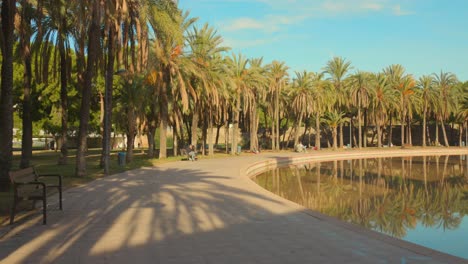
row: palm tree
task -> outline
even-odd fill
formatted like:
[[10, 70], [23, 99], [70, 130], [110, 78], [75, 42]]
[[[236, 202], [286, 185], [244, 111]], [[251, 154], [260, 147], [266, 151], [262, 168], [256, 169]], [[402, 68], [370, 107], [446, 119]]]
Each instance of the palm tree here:
[[[362, 119], [361, 115], [362, 109], [368, 107], [372, 91], [371, 88], [372, 87], [371, 80], [371, 75], [366, 72], [359, 71], [350, 77], [350, 86], [349, 86], [351, 98], [354, 104], [357, 108], [358, 112], [357, 119], [358, 117], [358, 147], [362, 149], [362, 141], [363, 137], [362, 132]], [[367, 140], [366, 132], [365, 134], [364, 132], [365, 140]]]
[[143, 78], [137, 75], [126, 75], [123, 79], [121, 99], [123, 99], [123, 103], [126, 122], [127, 140], [127, 147], [126, 160], [129, 164], [133, 160], [133, 156], [134, 144], [136, 133], [136, 120], [146, 105], [147, 98], [145, 93], [146, 91], [143, 85]]
[[266, 69], [262, 66], [263, 58], [255, 58], [250, 60], [250, 70], [252, 77], [255, 81], [250, 88], [249, 96], [244, 98], [248, 103], [248, 108], [244, 112], [249, 113], [250, 127], [250, 150], [253, 151], [259, 150], [258, 133], [258, 129], [259, 117], [257, 109], [259, 104], [261, 104], [266, 96], [267, 79], [265, 76]]
[[388, 81], [388, 77], [384, 74], [380, 73], [373, 76], [372, 89], [373, 87], [371, 107], [374, 111], [376, 127], [377, 131], [377, 146], [379, 149], [382, 145], [382, 127], [384, 126], [388, 111], [394, 107], [397, 103], [397, 97], [396, 90], [392, 89]]
[[232, 81], [232, 87], [234, 96], [233, 101], [234, 101], [233, 112], [233, 129], [231, 151], [232, 156], [236, 153], [238, 141], [237, 134], [238, 134], [239, 124], [241, 105], [242, 94], [247, 88], [252, 80], [251, 80], [247, 66], [250, 61], [241, 54], [237, 54], [239, 55], [232, 54], [232, 57], [228, 57], [228, 63], [230, 70]]
[[424, 75], [419, 78], [417, 85], [417, 89], [418, 97], [422, 98], [422, 111], [423, 117], [422, 146], [425, 147], [427, 146], [427, 141], [426, 137], [427, 133], [427, 116], [428, 112], [432, 107], [438, 99], [437, 96], [437, 92], [434, 87], [434, 78], [428, 75]]
[[[149, 17], [149, 22], [157, 37], [158, 37], [153, 44], [154, 53], [156, 56], [158, 70], [163, 78], [157, 79], [163, 83], [159, 87], [158, 92], [160, 145], [159, 158], [163, 159], [167, 157], [167, 129], [169, 122], [169, 105], [173, 102], [170, 94], [174, 94], [173, 89], [177, 89], [187, 98], [186, 86], [184, 82], [175, 82], [174, 79], [182, 79], [179, 64], [180, 66], [183, 55], [183, 41], [184, 43], [183, 33], [197, 20], [194, 18], [188, 18], [188, 13], [181, 14], [174, 2], [158, 1], [159, 4], [154, 5]], [[188, 100], [184, 100], [184, 108], [188, 108]]]
[[440, 71], [440, 74], [433, 74], [435, 77], [435, 81], [434, 85], [439, 92], [439, 99], [441, 104], [437, 114], [438, 118], [441, 123], [442, 131], [443, 133], [445, 146], [449, 146], [445, 125], [444, 121], [447, 120], [452, 110], [452, 108], [455, 104], [455, 98], [453, 92], [454, 85], [458, 82], [456, 77], [453, 73]]
[[337, 127], [341, 124], [346, 123], [344, 122], [349, 122], [349, 118], [345, 117], [345, 114], [342, 112], [338, 112], [334, 110], [335, 111], [327, 112], [324, 119], [322, 120], [332, 129], [333, 143], [333, 149], [337, 150]]
[[32, 156], [32, 115], [31, 111], [32, 107], [31, 102], [32, 80], [31, 57], [32, 59], [30, 42], [32, 31], [32, 27], [31, 23], [33, 16], [33, 7], [28, 0], [20, 0], [21, 7], [18, 11], [20, 20], [18, 31], [20, 40], [20, 51], [23, 62], [25, 74], [23, 80], [24, 91], [23, 96], [23, 104], [22, 121], [23, 127], [20, 168], [25, 168], [30, 166], [30, 160]]
[[97, 59], [100, 46], [100, 26], [101, 14], [100, 1], [94, 0], [90, 3], [91, 17], [91, 22], [89, 26], [88, 55], [86, 70], [84, 76], [80, 114], [80, 123], [78, 135], [78, 144], [75, 173], [77, 177], [82, 177], [86, 176], [86, 161], [87, 141], [90, 110], [92, 86], [92, 82], [94, 77]]
[[336, 98], [334, 98], [333, 94], [330, 89], [330, 83], [324, 80], [324, 73], [312, 73], [313, 90], [312, 94], [314, 99], [310, 103], [312, 112], [315, 117], [315, 148], [320, 149], [321, 147], [321, 135], [320, 122], [322, 115], [326, 112], [331, 110], [335, 103]]
[[272, 150], [279, 150], [280, 146], [280, 96], [288, 81], [288, 75], [287, 70], [289, 69], [284, 62], [274, 61], [267, 66], [268, 75], [269, 83], [269, 98], [271, 103], [270, 107], [272, 115]]
[[[206, 24], [201, 29], [194, 27], [192, 31], [187, 34], [187, 42], [191, 52], [188, 56], [189, 60], [193, 63], [194, 67], [189, 76], [188, 83], [192, 80], [195, 90], [192, 94], [193, 105], [191, 134], [192, 134], [191, 144], [197, 146], [197, 132], [201, 105], [204, 104], [208, 107], [207, 115], [208, 127], [208, 134], [212, 134], [214, 113], [217, 109], [219, 103], [218, 88], [224, 86], [222, 65], [220, 66], [222, 61], [220, 55], [224, 52], [228, 51], [229, 48], [222, 46], [222, 39], [215, 29]], [[214, 153], [212, 136], [208, 136], [209, 140], [209, 152], [211, 156]]]
[[293, 93], [292, 104], [292, 108], [296, 115], [298, 119], [296, 123], [295, 135], [294, 142], [295, 147], [299, 142], [299, 137], [300, 133], [299, 129], [301, 125], [303, 117], [309, 115], [311, 112], [311, 110], [309, 102], [312, 102], [314, 99], [312, 95], [313, 83], [312, 74], [308, 72], [304, 71], [305, 72], [296, 72], [296, 77], [293, 81], [292, 88], [291, 92]]
[[[60, 75], [60, 105], [61, 125], [60, 154], [58, 164], [67, 164], [68, 150], [67, 144], [68, 140], [68, 108], [69, 104], [68, 95], [68, 87], [70, 72], [68, 65], [71, 64], [71, 57], [68, 51], [71, 44], [72, 25], [76, 23], [74, 15], [71, 11], [72, 2], [69, 2], [61, 0], [53, 0], [51, 1], [44, 1], [44, 8], [46, 11], [46, 16], [40, 21], [42, 30], [40, 30], [35, 45], [39, 46], [44, 45], [41, 43], [53, 43], [58, 47], [60, 62], [52, 62], [59, 65]], [[45, 59], [43, 57], [42, 66], [47, 72], [50, 66], [49, 63], [49, 58]]]
[[1, 4], [1, 15], [0, 13], [1, 23], [0, 44], [2, 55], [0, 103], [0, 190], [8, 190], [9, 183], [8, 172], [11, 168], [12, 162], [13, 120], [13, 46], [15, 42], [13, 38], [16, 4], [16, 0], [3, 0]]
[[391, 86], [399, 93], [400, 97], [400, 111], [401, 133], [401, 145], [403, 146], [405, 143], [405, 122], [407, 115], [407, 105], [409, 102], [409, 98], [414, 92], [413, 87], [416, 85], [411, 75], [406, 75], [405, 70], [402, 66], [398, 64], [394, 64], [384, 69], [384, 73], [388, 76]]
[[[329, 60], [326, 65], [324, 71], [330, 76], [329, 80], [330, 80], [334, 88], [335, 94], [337, 99], [336, 101], [337, 107], [343, 110], [347, 106], [348, 102], [347, 90], [345, 86], [348, 73], [352, 68], [351, 64], [352, 63], [341, 57], [333, 57], [333, 59]], [[340, 125], [340, 145], [341, 149], [344, 145], [343, 132], [343, 122]]]

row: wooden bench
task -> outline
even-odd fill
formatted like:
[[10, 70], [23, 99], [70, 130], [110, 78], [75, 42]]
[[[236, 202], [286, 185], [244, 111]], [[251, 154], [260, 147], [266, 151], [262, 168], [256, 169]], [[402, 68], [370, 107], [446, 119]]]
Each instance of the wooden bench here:
[[[27, 200], [33, 200], [33, 209], [36, 201], [41, 200], [43, 203], [43, 224], [46, 224], [47, 220], [46, 210], [47, 206], [47, 192], [49, 188], [57, 188], [59, 193], [59, 207], [62, 211], [62, 176], [58, 174], [39, 174], [31, 167], [15, 171], [10, 171], [9, 174], [10, 179], [13, 185], [14, 193], [13, 201], [10, 218], [10, 224], [13, 224], [17, 206], [20, 201]], [[41, 180], [48, 177], [55, 178], [55, 182]]]

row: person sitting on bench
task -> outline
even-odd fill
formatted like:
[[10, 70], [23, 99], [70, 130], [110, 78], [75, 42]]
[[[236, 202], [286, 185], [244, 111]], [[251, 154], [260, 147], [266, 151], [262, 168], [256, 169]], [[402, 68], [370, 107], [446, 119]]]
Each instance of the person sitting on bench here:
[[196, 159], [196, 153], [194, 145], [190, 145], [188, 152], [188, 159], [191, 161], [195, 161]]

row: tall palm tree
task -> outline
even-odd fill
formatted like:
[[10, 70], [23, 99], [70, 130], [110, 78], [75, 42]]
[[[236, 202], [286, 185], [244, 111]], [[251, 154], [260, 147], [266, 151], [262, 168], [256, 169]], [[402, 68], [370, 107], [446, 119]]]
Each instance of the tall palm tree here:
[[288, 73], [287, 71], [289, 68], [284, 62], [274, 61], [267, 66], [268, 75], [269, 83], [269, 97], [271, 101], [272, 124], [272, 150], [279, 150], [280, 146], [280, 96], [283, 90], [288, 82]]
[[253, 151], [259, 150], [258, 133], [259, 116], [257, 108], [263, 101], [266, 96], [267, 79], [265, 76], [266, 68], [262, 66], [263, 58], [255, 58], [250, 60], [250, 70], [252, 77], [255, 81], [250, 88], [250, 96], [243, 99], [248, 101], [248, 108], [244, 112], [249, 113], [250, 125], [250, 150]]
[[14, 29], [14, 21], [16, 9], [16, 0], [3, 0], [1, 4], [1, 12], [0, 16], [1, 20], [0, 45], [2, 54], [0, 104], [0, 190], [8, 190], [9, 183], [8, 172], [11, 168], [12, 162], [13, 120], [13, 63]]
[[[72, 25], [76, 24], [75, 16], [72, 12], [72, 2], [60, 0], [52, 0], [48, 1], [43, 1], [45, 11], [45, 15], [40, 23], [42, 29], [37, 36], [35, 45], [39, 46], [44, 45], [41, 43], [52, 43], [58, 48], [59, 54], [59, 62], [52, 62], [59, 65], [60, 77], [60, 107], [61, 123], [60, 154], [58, 164], [67, 164], [68, 162], [68, 121], [68, 109], [69, 105], [68, 94], [68, 87], [70, 72], [71, 58], [69, 51], [71, 44]], [[42, 66], [47, 72], [50, 66], [49, 58], [43, 58]]]
[[77, 177], [82, 177], [86, 176], [86, 163], [87, 141], [89, 122], [90, 108], [91, 102], [92, 82], [94, 77], [97, 59], [100, 46], [100, 32], [101, 10], [100, 1], [94, 0], [90, 3], [91, 17], [91, 22], [89, 26], [89, 36], [87, 48], [88, 50], [88, 56], [82, 92], [82, 96], [80, 114], [80, 123], [78, 135], [78, 148], [77, 152], [75, 173]]
[[[159, 158], [163, 159], [167, 157], [167, 131], [169, 120], [169, 104], [173, 103], [171, 99], [172, 89], [179, 89], [186, 99], [187, 97], [186, 87], [183, 82], [174, 82], [174, 79], [181, 79], [180, 65], [183, 53], [184, 33], [196, 20], [195, 18], [190, 18], [188, 13], [182, 14], [177, 8], [176, 3], [165, 1], [156, 1], [159, 2], [150, 9], [149, 23], [152, 29], [155, 33], [157, 37], [153, 44], [154, 53], [156, 56], [159, 71], [162, 78], [159, 79], [162, 83], [158, 90], [159, 119], [160, 145]], [[188, 100], [184, 100], [184, 107], [188, 109]]]
[[372, 87], [374, 91], [372, 93], [371, 105], [374, 113], [377, 132], [377, 146], [379, 149], [382, 145], [382, 128], [385, 123], [389, 109], [393, 108], [397, 103], [397, 94], [395, 90], [391, 87], [388, 81], [388, 77], [384, 74], [380, 73], [373, 76]]
[[453, 73], [441, 71], [439, 74], [433, 74], [435, 78], [434, 86], [438, 89], [439, 93], [439, 99], [441, 104], [441, 108], [439, 109], [437, 114], [438, 118], [441, 123], [442, 131], [443, 133], [445, 146], [449, 146], [445, 125], [444, 121], [447, 120], [452, 110], [452, 108], [455, 104], [455, 98], [453, 93], [453, 89], [456, 83], [458, 82], [456, 77]]
[[[358, 122], [358, 147], [362, 149], [362, 141], [363, 137], [362, 130], [362, 109], [367, 107], [370, 101], [372, 90], [371, 77], [370, 73], [366, 72], [359, 71], [351, 76], [349, 90], [350, 88], [350, 93], [353, 103], [357, 108], [358, 112], [357, 116]], [[364, 132], [365, 141], [367, 138]]]
[[438, 100], [437, 96], [437, 92], [434, 87], [434, 78], [428, 75], [424, 75], [419, 78], [417, 85], [417, 91], [418, 95], [422, 100], [421, 110], [423, 115], [422, 144], [423, 148], [427, 146], [427, 118], [428, 112], [436, 102]]
[[241, 54], [233, 54], [228, 59], [232, 82], [232, 87], [234, 96], [233, 101], [234, 101], [233, 112], [233, 130], [232, 137], [231, 154], [235, 154], [237, 150], [238, 140], [238, 134], [241, 105], [242, 94], [247, 88], [252, 80], [249, 75], [248, 66], [249, 60]]
[[296, 78], [293, 80], [291, 92], [293, 93], [292, 104], [292, 108], [295, 113], [297, 117], [295, 133], [294, 142], [295, 147], [299, 142], [299, 137], [300, 133], [299, 129], [301, 125], [303, 117], [309, 115], [311, 112], [311, 108], [309, 102], [312, 102], [314, 99], [312, 94], [313, 84], [312, 74], [306, 71], [302, 72], [296, 72]]
[[23, 81], [24, 90], [23, 88], [22, 126], [23, 124], [20, 168], [25, 168], [30, 166], [30, 160], [32, 156], [32, 115], [31, 111], [32, 107], [31, 103], [32, 83], [32, 74], [31, 61], [32, 59], [31, 48], [32, 22], [34, 10], [32, 4], [27, 0], [22, 0], [20, 3], [21, 9], [18, 10], [20, 22], [18, 30], [20, 41], [20, 51], [25, 71]]
[[324, 73], [312, 73], [312, 77], [313, 86], [312, 95], [314, 99], [310, 102], [312, 114], [315, 116], [315, 148], [320, 149], [321, 147], [321, 135], [320, 122], [322, 117], [324, 113], [331, 110], [335, 104], [336, 99], [331, 89], [330, 83], [324, 79]]
[[[347, 90], [345, 86], [347, 77], [349, 72], [352, 68], [351, 64], [352, 63], [341, 57], [334, 57], [328, 61], [325, 67], [324, 71], [330, 76], [329, 80], [330, 80], [334, 88], [337, 100], [336, 101], [337, 107], [343, 110], [348, 105], [348, 101]], [[340, 147], [342, 148], [344, 144], [343, 133], [343, 123], [340, 123]]]
[[334, 111], [328, 112], [325, 114], [325, 118], [322, 120], [332, 129], [333, 145], [333, 149], [337, 150], [337, 127], [341, 124], [349, 121], [349, 118], [345, 117], [345, 114], [342, 112], [337, 112], [335, 109]]
[[[223, 86], [222, 77], [223, 72], [220, 65], [221, 61], [220, 55], [230, 49], [222, 45], [223, 40], [216, 30], [205, 23], [202, 28], [194, 27], [192, 31], [188, 32], [187, 37], [187, 42], [190, 49], [190, 53], [188, 57], [195, 67], [190, 77], [194, 83], [195, 92], [192, 94], [193, 106], [191, 130], [192, 137], [191, 144], [197, 146], [197, 135], [199, 116], [201, 111], [200, 107], [204, 100], [209, 109], [207, 118], [209, 124], [208, 133], [212, 133], [212, 127], [214, 114], [215, 106], [219, 104], [217, 87]], [[213, 154], [212, 141], [209, 147], [210, 154]], [[192, 81], [189, 78], [188, 82]]]
[[387, 67], [384, 72], [388, 77], [392, 87], [399, 93], [400, 97], [400, 111], [401, 133], [401, 145], [403, 146], [405, 143], [405, 123], [407, 116], [407, 105], [409, 101], [409, 97], [414, 93], [413, 87], [416, 85], [411, 75], [406, 75], [404, 67], [398, 64], [394, 64]]

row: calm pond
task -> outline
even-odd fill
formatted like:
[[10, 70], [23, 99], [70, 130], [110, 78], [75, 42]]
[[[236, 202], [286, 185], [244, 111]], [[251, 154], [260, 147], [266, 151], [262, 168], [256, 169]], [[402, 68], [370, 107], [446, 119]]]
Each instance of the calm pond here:
[[363, 159], [301, 164], [280, 168], [258, 175], [254, 180], [262, 187], [280, 196], [309, 208], [392, 236], [454, 255], [468, 259], [468, 164], [467, 155], [459, 156], [403, 157]]

